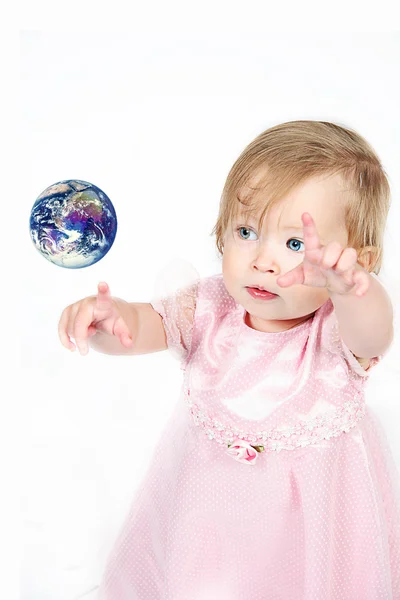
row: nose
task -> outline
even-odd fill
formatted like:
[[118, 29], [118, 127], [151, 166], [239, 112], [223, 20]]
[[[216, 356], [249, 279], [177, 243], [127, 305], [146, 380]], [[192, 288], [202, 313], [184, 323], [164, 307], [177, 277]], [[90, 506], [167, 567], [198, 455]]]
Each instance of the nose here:
[[270, 244], [265, 244], [259, 248], [259, 250], [253, 262], [253, 269], [262, 272], [270, 272], [278, 276], [281, 272], [275, 253], [274, 253]]

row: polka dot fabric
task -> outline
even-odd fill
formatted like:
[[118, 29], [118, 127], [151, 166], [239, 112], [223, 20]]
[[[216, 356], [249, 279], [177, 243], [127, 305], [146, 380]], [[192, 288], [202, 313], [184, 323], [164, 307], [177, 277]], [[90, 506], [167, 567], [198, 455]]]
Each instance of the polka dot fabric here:
[[[400, 600], [400, 477], [380, 422], [365, 403], [364, 392], [368, 375], [341, 339], [331, 299], [318, 309], [313, 318], [290, 330], [274, 333], [256, 331], [247, 325], [246, 311], [227, 293], [221, 273], [197, 281], [166, 298], [155, 298], [151, 304], [163, 319], [170, 352], [177, 358], [184, 373], [180, 398], [155, 450], [147, 474], [118, 537], [106, 569], [98, 598], [107, 600]], [[372, 366], [381, 360], [382, 356], [372, 360]]]

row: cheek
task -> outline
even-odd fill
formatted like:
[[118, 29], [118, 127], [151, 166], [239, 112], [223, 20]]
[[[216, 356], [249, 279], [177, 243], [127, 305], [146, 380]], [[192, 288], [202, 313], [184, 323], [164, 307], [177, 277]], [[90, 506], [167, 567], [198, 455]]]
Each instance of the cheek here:
[[224, 254], [222, 258], [222, 272], [225, 279], [229, 279], [231, 276], [231, 270], [229, 256], [225, 251]]
[[225, 260], [222, 264], [222, 271], [224, 278], [229, 284], [234, 282], [236, 280], [237, 276], [237, 264], [235, 269], [235, 264], [233, 261]]
[[234, 271], [236, 266], [240, 261], [241, 255], [236, 250], [229, 245], [225, 249], [222, 257], [222, 264], [223, 268], [230, 271]]

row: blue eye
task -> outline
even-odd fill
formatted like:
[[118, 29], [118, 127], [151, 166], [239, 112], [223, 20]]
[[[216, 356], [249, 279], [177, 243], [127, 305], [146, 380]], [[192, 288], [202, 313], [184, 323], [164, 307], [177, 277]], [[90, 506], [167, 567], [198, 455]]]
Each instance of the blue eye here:
[[[296, 252], [298, 252], [302, 249], [298, 247], [301, 243], [304, 247], [304, 242], [295, 238], [290, 238], [287, 243], [288, 247], [291, 242], [295, 242], [295, 246], [294, 247], [290, 247], [290, 249]], [[247, 237], [243, 237], [240, 232], [243, 230], [247, 232], [250, 232], [255, 233], [252, 229], [242, 226], [236, 229], [240, 239], [246, 240], [250, 239]], [[253, 241], [255, 240], [250, 240]]]
[[255, 233], [254, 231], [250, 229], [243, 226], [242, 227], [238, 227], [236, 231], [239, 233], [239, 237], [242, 239], [249, 239], [247, 238], [243, 238], [240, 234], [239, 232], [242, 230], [243, 230]]
[[[302, 242], [302, 241], [295, 238], [290, 238], [292, 239], [288, 240], [287, 245], [292, 241], [293, 241], [297, 244], [303, 244], [304, 247], [304, 242]], [[297, 249], [294, 248], [290, 248], [296, 251], [297, 253], [298, 249], [298, 246]]]

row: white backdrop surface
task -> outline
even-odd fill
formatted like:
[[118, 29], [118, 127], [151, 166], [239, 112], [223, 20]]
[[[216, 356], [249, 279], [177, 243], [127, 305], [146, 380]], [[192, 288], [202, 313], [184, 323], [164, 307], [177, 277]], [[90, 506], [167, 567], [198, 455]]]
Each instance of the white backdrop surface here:
[[[96, 292], [98, 281], [107, 281], [113, 295], [135, 302], [149, 302], [166, 273], [183, 261], [204, 277], [221, 271], [212, 232], [226, 175], [243, 149], [258, 133], [278, 123], [298, 119], [330, 120], [355, 129], [371, 143], [382, 160], [392, 188], [392, 204], [385, 243], [385, 261], [380, 277], [392, 295], [396, 311], [400, 299], [397, 243], [400, 220], [400, 177], [397, 160], [400, 153], [399, 84], [400, 35], [395, 33], [332, 33], [204, 34], [164, 33], [23, 31], [20, 40], [20, 103], [21, 145], [19, 158], [25, 174], [18, 183], [18, 202], [27, 226], [22, 248], [24, 259], [24, 292], [19, 309], [25, 318], [20, 340], [20, 374], [18, 384], [23, 393], [24, 432], [22, 516], [23, 544], [22, 600], [73, 600], [93, 598], [114, 540], [149, 464], [151, 454], [177, 401], [182, 377], [178, 364], [167, 352], [131, 357], [109, 356], [90, 351], [85, 357], [67, 351], [58, 340], [57, 323], [64, 306]], [[34, 248], [28, 230], [29, 213], [37, 196], [48, 186], [63, 179], [84, 179], [100, 187], [113, 202], [119, 222], [115, 244], [104, 258], [91, 267], [76, 270], [59, 268], [44, 259]], [[371, 373], [366, 400], [384, 423], [398, 466], [400, 462], [399, 424], [399, 348], [396, 340], [384, 362]]]

